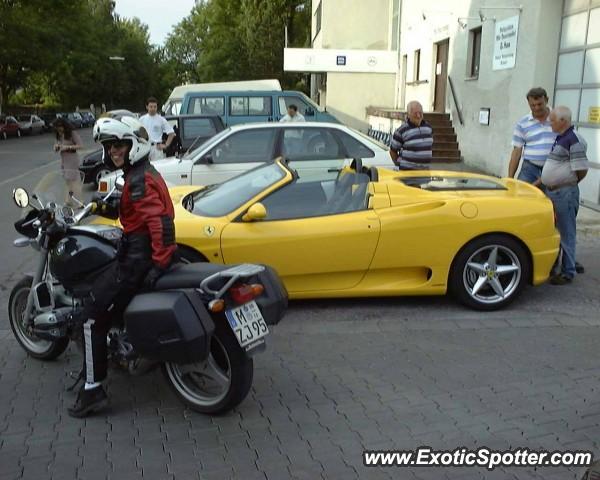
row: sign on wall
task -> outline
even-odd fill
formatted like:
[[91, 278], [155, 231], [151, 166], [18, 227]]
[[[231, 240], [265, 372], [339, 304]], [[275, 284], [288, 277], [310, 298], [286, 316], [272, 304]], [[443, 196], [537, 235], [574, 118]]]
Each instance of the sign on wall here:
[[514, 68], [516, 61], [519, 17], [518, 15], [501, 21], [496, 22], [495, 29], [493, 64], [493, 70], [497, 70]]
[[312, 49], [284, 48], [284, 71], [313, 72], [354, 72], [377, 73], [396, 73], [398, 66], [397, 51], [366, 50]]
[[596, 106], [591, 106], [590, 108], [589, 106], [588, 117], [588, 121], [589, 123], [593, 123], [600, 124], [600, 107]]

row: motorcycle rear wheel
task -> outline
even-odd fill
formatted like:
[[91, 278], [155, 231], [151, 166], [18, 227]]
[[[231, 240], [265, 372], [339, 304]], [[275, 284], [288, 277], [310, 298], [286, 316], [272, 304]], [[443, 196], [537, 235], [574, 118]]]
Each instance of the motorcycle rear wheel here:
[[247, 356], [240, 346], [224, 318], [219, 318], [216, 322], [215, 332], [212, 338], [209, 358], [205, 361], [192, 364], [179, 364], [167, 362], [163, 365], [163, 372], [168, 382], [179, 399], [191, 409], [204, 414], [221, 414], [233, 409], [243, 401], [251, 388], [253, 377], [253, 360]]
[[37, 359], [44, 360], [54, 360], [64, 352], [68, 346], [70, 338], [66, 337], [55, 341], [51, 341], [38, 338], [27, 330], [24, 324], [23, 319], [29, 293], [33, 279], [31, 276], [26, 276], [15, 285], [11, 292], [8, 305], [10, 326], [16, 339], [24, 350], [31, 356]]

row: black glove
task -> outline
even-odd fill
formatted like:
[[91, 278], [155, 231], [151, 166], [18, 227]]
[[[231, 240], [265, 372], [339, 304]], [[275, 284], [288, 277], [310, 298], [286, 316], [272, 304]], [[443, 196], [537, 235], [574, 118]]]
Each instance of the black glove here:
[[147, 273], [145, 277], [142, 285], [143, 289], [148, 290], [153, 289], [158, 279], [164, 274], [166, 270], [154, 264]]

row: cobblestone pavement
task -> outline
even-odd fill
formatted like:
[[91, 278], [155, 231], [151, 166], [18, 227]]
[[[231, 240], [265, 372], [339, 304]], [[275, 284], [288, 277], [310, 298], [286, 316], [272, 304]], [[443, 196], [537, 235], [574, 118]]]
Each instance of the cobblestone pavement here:
[[[589, 270], [570, 286], [532, 288], [508, 310], [486, 314], [470, 311], [445, 298], [426, 298], [293, 302], [286, 318], [276, 327], [267, 351], [255, 358], [254, 386], [248, 398], [233, 413], [213, 418], [186, 410], [173, 395], [158, 370], [141, 377], [131, 377], [119, 371], [110, 371], [108, 387], [113, 402], [110, 413], [80, 421], [66, 416], [66, 408], [75, 398], [66, 391], [67, 371], [79, 368], [79, 355], [73, 347], [55, 362], [43, 363], [27, 358], [7, 329], [0, 330], [0, 479], [234, 479], [433, 479], [572, 479], [581, 477], [582, 468], [499, 468], [490, 472], [477, 468], [366, 468], [361, 458], [364, 449], [413, 449], [425, 444], [437, 449], [486, 446], [492, 448], [590, 449], [600, 454], [600, 306], [597, 250], [599, 238], [583, 238], [580, 258]], [[4, 291], [0, 317], [6, 316], [6, 295]]]

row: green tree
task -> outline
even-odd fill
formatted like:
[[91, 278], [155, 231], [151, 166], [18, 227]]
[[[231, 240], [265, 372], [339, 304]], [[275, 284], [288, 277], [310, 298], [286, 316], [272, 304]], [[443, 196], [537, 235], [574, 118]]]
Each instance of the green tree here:
[[0, 37], [2, 45], [0, 49], [0, 109], [10, 94], [23, 85], [32, 74], [50, 69], [68, 52], [76, 37], [76, 27], [85, 10], [86, 0], [1, 0], [0, 5]]

